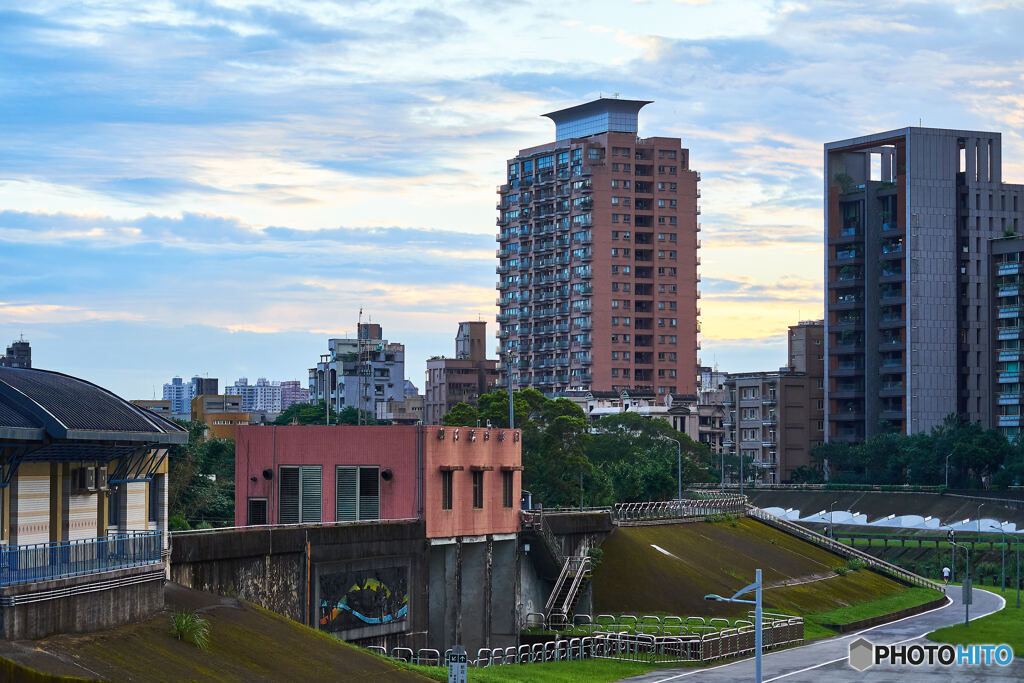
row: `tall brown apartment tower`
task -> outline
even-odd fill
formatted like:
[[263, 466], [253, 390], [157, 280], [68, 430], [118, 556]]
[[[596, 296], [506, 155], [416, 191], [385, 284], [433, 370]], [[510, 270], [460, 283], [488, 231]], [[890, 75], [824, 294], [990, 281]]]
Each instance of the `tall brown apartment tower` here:
[[699, 174], [689, 168], [689, 150], [682, 148], [680, 138], [637, 136], [638, 111], [650, 102], [604, 98], [544, 115], [556, 123], [556, 141], [522, 150], [506, 163], [507, 182], [498, 188], [498, 290], [501, 387], [511, 379], [514, 389], [533, 387], [551, 396], [569, 390], [610, 390], [645, 387], [659, 395], [696, 393], [698, 315]]

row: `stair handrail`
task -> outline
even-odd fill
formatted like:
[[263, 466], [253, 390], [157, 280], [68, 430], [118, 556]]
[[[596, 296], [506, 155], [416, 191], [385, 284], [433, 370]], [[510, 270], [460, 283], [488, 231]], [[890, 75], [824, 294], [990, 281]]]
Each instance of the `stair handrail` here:
[[567, 576], [570, 571], [570, 565], [574, 557], [570, 557], [563, 563], [561, 571], [558, 578], [555, 583], [553, 588], [551, 594], [545, 604], [544, 611], [546, 617], [550, 618], [553, 609], [559, 592], [565, 581]]
[[562, 611], [568, 616], [570, 613], [570, 609], [573, 605], [577, 594], [590, 566], [591, 558], [586, 556], [579, 556], [573, 559], [578, 560], [578, 564], [573, 581], [567, 594], [562, 606]]
[[799, 537], [842, 556], [860, 559], [867, 565], [910, 584], [928, 588], [945, 593], [945, 587], [939, 583], [926, 578], [855, 548], [842, 543], [752, 505], [747, 504], [747, 514], [763, 522]]

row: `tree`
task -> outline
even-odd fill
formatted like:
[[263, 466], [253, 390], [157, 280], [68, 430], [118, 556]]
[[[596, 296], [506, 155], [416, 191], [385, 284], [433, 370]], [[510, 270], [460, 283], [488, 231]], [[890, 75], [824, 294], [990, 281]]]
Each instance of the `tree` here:
[[186, 444], [170, 447], [168, 455], [169, 464], [168, 515], [182, 517], [192, 528], [204, 523], [218, 525], [231, 525], [234, 520], [234, 497], [235, 445], [233, 439], [204, 439], [205, 424], [198, 421], [183, 424], [189, 430], [189, 440]]
[[[600, 418], [594, 422], [594, 435], [587, 450], [588, 457], [608, 478], [612, 487], [614, 500], [621, 502], [674, 499], [679, 485], [679, 453], [681, 448], [682, 458], [681, 480], [684, 487], [696, 481], [707, 481], [711, 476], [712, 455], [706, 445], [695, 442], [663, 420], [647, 418], [635, 413], [623, 413]], [[664, 437], [669, 437], [679, 442], [679, 450], [676, 445]]]
[[296, 403], [291, 405], [274, 420], [273, 425], [290, 425], [294, 422], [300, 425], [325, 425], [327, 417], [326, 413], [329, 409], [329, 424], [336, 425], [358, 425], [361, 414], [363, 425], [373, 425], [378, 424], [377, 420], [366, 411], [358, 410], [352, 406], [345, 407], [339, 412], [335, 412], [333, 408], [329, 408], [321, 401], [316, 404], [302, 403]]
[[448, 426], [468, 426], [473, 427], [477, 426], [480, 419], [477, 409], [470, 405], [464, 402], [459, 402], [453, 406], [451, 410], [442, 417], [442, 424]]

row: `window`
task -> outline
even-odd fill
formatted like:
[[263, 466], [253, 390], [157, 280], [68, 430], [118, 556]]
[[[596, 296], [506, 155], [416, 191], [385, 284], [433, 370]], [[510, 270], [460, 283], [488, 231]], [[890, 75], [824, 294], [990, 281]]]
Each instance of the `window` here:
[[248, 498], [247, 525], [265, 525], [268, 523], [267, 516], [267, 498]]
[[823, 410], [824, 408], [824, 403], [823, 399], [817, 399], [816, 404], [817, 411], [818, 410]]
[[483, 509], [483, 481], [484, 471], [473, 471], [472, 474], [473, 498], [473, 507], [476, 509]]
[[279, 471], [279, 523], [284, 524], [307, 523], [318, 523], [322, 521], [322, 468], [318, 466], [280, 466]]
[[154, 474], [148, 487], [149, 499], [149, 515], [148, 519], [155, 525], [160, 518], [160, 510], [163, 499], [163, 492], [166, 479], [166, 475], [162, 474]]
[[336, 471], [336, 521], [373, 520], [380, 518], [380, 468], [376, 466], [337, 466]]
[[502, 474], [503, 502], [503, 508], [513, 508], [513, 471], [503, 471]]
[[441, 471], [442, 479], [442, 510], [452, 510], [453, 492], [453, 471]]

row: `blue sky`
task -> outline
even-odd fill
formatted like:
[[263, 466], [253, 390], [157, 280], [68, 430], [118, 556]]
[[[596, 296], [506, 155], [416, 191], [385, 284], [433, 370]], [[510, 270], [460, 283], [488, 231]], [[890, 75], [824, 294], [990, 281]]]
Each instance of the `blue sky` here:
[[656, 101], [641, 113], [641, 134], [680, 135], [702, 177], [702, 361], [732, 371], [776, 368], [785, 361], [785, 327], [822, 312], [821, 145], [830, 140], [917, 124], [1003, 132], [1004, 179], [1024, 183], [1024, 2], [781, 2], [696, 0], [636, 2], [301, 2], [42, 2], [0, 4], [0, 344], [23, 334], [31, 340], [38, 365], [86, 377], [131, 398], [151, 396], [172, 374], [302, 380], [331, 335], [353, 332], [359, 307], [407, 347], [407, 375], [422, 388], [425, 357], [452, 352], [457, 321], [494, 318], [494, 188], [502, 179], [504, 158], [553, 137], [553, 125], [541, 113], [608, 94]]

